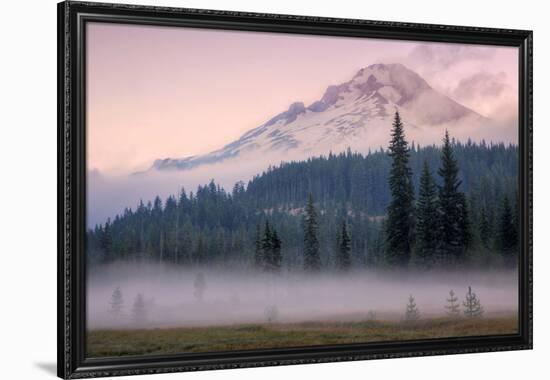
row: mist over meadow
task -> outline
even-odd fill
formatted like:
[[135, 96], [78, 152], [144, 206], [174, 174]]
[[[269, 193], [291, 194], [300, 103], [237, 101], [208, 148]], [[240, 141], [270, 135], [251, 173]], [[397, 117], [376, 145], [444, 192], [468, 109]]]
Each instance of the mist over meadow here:
[[[277, 322], [282, 323], [313, 321], [402, 320], [409, 295], [414, 295], [421, 318], [446, 317], [445, 305], [451, 289], [455, 292], [461, 305], [470, 285], [480, 300], [486, 317], [517, 313], [517, 270], [453, 271], [352, 271], [345, 274], [332, 273], [309, 275], [302, 272], [262, 273], [243, 270], [232, 270], [201, 267], [189, 268], [168, 266], [157, 263], [127, 263], [119, 262], [93, 269], [88, 275], [87, 296], [87, 329], [185, 327]], [[121, 295], [120, 313], [113, 313], [113, 294], [118, 287]]]

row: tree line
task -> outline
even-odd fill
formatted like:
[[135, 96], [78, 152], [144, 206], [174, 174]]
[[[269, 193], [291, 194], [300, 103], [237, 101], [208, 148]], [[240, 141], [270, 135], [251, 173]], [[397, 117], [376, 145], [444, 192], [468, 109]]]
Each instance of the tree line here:
[[[357, 153], [350, 150], [337, 154], [331, 153], [326, 156], [310, 158], [306, 160], [289, 162], [270, 167], [249, 181], [243, 194], [250, 206], [257, 209], [267, 209], [276, 206], [290, 210], [304, 207], [310, 193], [321, 210], [347, 205], [349, 209], [375, 216], [386, 215], [391, 196], [388, 180], [393, 161], [388, 148], [381, 149], [364, 154]], [[475, 209], [483, 205], [489, 208], [495, 208], [499, 206], [498, 202], [505, 193], [509, 195], [509, 190], [517, 188], [518, 168], [518, 145], [488, 143], [483, 140], [477, 143], [471, 141], [461, 142], [450, 138], [454, 157], [461, 167], [458, 175], [462, 191], [471, 196]], [[419, 188], [421, 175], [425, 160], [431, 168], [440, 167], [442, 146], [430, 145], [422, 146], [413, 142], [408, 146], [409, 154], [409, 166], [412, 172], [412, 184], [415, 189]], [[435, 183], [440, 184], [438, 177]]]

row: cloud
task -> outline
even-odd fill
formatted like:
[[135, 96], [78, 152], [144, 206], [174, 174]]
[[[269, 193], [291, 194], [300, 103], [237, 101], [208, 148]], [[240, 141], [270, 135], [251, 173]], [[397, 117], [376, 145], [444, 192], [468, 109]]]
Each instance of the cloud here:
[[452, 44], [421, 43], [414, 46], [409, 52], [406, 59], [412, 68], [418, 72], [433, 88], [481, 114], [488, 117], [492, 117], [497, 109], [504, 105], [509, 109], [508, 113], [517, 108], [517, 90], [514, 85], [517, 80], [514, 75], [517, 65], [513, 64], [515, 56], [513, 50], [484, 46]]
[[506, 74], [503, 72], [493, 74], [485, 72], [479, 72], [460, 80], [452, 95], [457, 99], [461, 100], [476, 97], [498, 97], [507, 89], [507, 81]]
[[484, 71], [480, 71], [460, 79], [456, 85], [449, 89], [448, 95], [457, 101], [475, 110], [483, 115], [501, 122], [506, 121], [517, 125], [517, 115], [518, 111], [517, 98], [517, 90], [510, 85], [508, 75], [504, 72], [491, 73]]
[[408, 58], [418, 64], [428, 65], [435, 70], [447, 69], [452, 66], [464, 61], [477, 60], [486, 60], [492, 58], [495, 53], [495, 48], [452, 44], [419, 44], [410, 51]]

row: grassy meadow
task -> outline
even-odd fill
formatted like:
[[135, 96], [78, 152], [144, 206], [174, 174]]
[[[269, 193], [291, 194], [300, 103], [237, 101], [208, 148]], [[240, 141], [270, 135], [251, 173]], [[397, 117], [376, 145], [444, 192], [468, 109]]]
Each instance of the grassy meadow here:
[[87, 336], [87, 357], [112, 357], [132, 355], [143, 355], [208, 352], [323, 345], [373, 342], [452, 337], [515, 334], [518, 328], [517, 316], [500, 316], [475, 319], [464, 319], [436, 318], [413, 321], [379, 321], [375, 320], [356, 322], [314, 322], [250, 324], [210, 327], [193, 327], [152, 329], [90, 330]]

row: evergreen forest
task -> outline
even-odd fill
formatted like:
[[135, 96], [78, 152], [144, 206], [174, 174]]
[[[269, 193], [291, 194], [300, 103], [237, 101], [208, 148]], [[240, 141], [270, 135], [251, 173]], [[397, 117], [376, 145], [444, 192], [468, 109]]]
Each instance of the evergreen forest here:
[[174, 265], [234, 267], [269, 272], [290, 271], [322, 272], [378, 268], [494, 267], [515, 265], [518, 251], [518, 146], [487, 142], [455, 141], [448, 131], [441, 138], [441, 145], [422, 146], [408, 142], [404, 125], [396, 112], [388, 140], [388, 147], [363, 154], [350, 151], [272, 166], [252, 178], [248, 183], [238, 182], [230, 189], [224, 189], [214, 180], [195, 189], [182, 189], [178, 195], [142, 201], [133, 208], [127, 208], [113, 218], [91, 228], [87, 232], [87, 254], [90, 265], [99, 265], [121, 260], [147, 260]]

